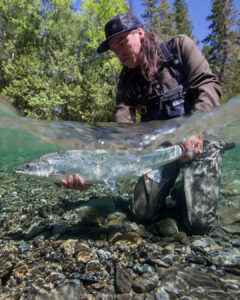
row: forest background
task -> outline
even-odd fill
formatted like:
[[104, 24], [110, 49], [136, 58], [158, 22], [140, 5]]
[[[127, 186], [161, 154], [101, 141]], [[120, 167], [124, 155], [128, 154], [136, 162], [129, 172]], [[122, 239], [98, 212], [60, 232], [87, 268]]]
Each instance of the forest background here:
[[[76, 10], [75, 1], [67, 0], [1, 0], [0, 5], [0, 93], [13, 103], [24, 116], [36, 118], [93, 122], [112, 121], [114, 114], [114, 101], [117, 83], [121, 67], [117, 58], [109, 51], [101, 55], [96, 54], [96, 47], [105, 39], [104, 26], [107, 21], [118, 13], [131, 12], [131, 0], [129, 6], [127, 0], [81, 0], [81, 10]], [[240, 25], [239, 12], [234, 5], [234, 0], [213, 0], [210, 14], [207, 18], [209, 22], [209, 33], [202, 42], [206, 45], [201, 49], [208, 60], [213, 71], [218, 77], [223, 89], [223, 103], [233, 96], [240, 92]], [[185, 0], [174, 0], [171, 6], [167, 0], [143, 0], [144, 12], [142, 17], [145, 22], [145, 26], [165, 40], [179, 34], [185, 33], [198, 42], [193, 35], [193, 23], [188, 14], [188, 8]]]

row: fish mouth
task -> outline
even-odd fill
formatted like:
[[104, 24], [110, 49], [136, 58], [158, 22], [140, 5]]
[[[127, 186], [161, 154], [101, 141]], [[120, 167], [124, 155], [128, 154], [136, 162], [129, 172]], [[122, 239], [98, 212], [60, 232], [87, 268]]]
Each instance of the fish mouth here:
[[34, 175], [30, 173], [23, 169], [19, 169], [21, 168], [15, 170], [15, 174], [23, 175], [28, 176], [32, 176]]
[[24, 167], [20, 166], [18, 166], [15, 171], [16, 174], [27, 174], [26, 169]]

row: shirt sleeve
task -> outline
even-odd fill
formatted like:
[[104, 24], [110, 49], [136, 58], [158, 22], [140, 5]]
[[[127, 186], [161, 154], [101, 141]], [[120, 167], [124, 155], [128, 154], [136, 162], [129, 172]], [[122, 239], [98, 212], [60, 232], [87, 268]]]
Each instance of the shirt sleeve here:
[[187, 95], [190, 99], [193, 99], [193, 111], [200, 112], [205, 112], [210, 111], [214, 108], [220, 105], [221, 91], [221, 87], [219, 82], [216, 76], [211, 71], [208, 63], [204, 56], [198, 48], [194, 41], [185, 35], [180, 35], [169, 41], [170, 46], [173, 50], [173, 54], [179, 58], [182, 69], [185, 76], [188, 90]]
[[120, 78], [118, 84], [116, 96], [115, 111], [115, 121], [118, 123], [135, 123], [136, 121], [136, 114], [135, 109], [134, 107], [130, 105], [128, 98], [126, 96], [124, 89], [124, 82], [128, 79], [124, 77], [126, 75], [122, 72], [120, 76]]

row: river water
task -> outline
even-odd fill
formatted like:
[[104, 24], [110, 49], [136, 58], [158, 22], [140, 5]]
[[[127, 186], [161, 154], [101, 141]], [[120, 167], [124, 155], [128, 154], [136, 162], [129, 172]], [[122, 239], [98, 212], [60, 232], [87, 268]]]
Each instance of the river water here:
[[[122, 233], [126, 230], [136, 234], [142, 230], [132, 221], [126, 225], [128, 219], [127, 202], [131, 195], [112, 192], [102, 185], [95, 185], [89, 191], [83, 192], [66, 190], [49, 183], [26, 178], [15, 174], [14, 170], [18, 164], [44, 154], [65, 149], [106, 149], [113, 153], [120, 148], [139, 155], [155, 150], [165, 141], [173, 143], [181, 142], [192, 133], [205, 132], [207, 138], [221, 140], [231, 143], [235, 142], [235, 147], [223, 153], [222, 177], [218, 210], [221, 228], [216, 234], [209, 237], [188, 237], [191, 246], [198, 241], [202, 250], [201, 258], [207, 259], [203, 266], [197, 260], [186, 267], [194, 269], [194, 264], [198, 264], [198, 270], [208, 275], [210, 251], [218, 251], [214, 257], [220, 257], [221, 263], [212, 262], [211, 269], [214, 274], [215, 280], [237, 282], [237, 277], [240, 273], [240, 237], [240, 97], [210, 114], [200, 114], [189, 119], [175, 120], [166, 123], [154, 122], [132, 126], [115, 124], [85, 124], [69, 122], [56, 122], [33, 120], [20, 118], [15, 110], [2, 101], [0, 105], [0, 259], [1, 264], [0, 279], [0, 299], [31, 299], [41, 299], [40, 294], [47, 299], [57, 299], [56, 295], [51, 294], [52, 290], [71, 278], [72, 274], [99, 275], [100, 282], [109, 282], [100, 288], [95, 286], [92, 277], [86, 282], [85, 278], [81, 287], [83, 295], [95, 295], [101, 293], [108, 295], [109, 286], [113, 286], [113, 300], [116, 295], [116, 282], [111, 281], [114, 274], [114, 267], [105, 275], [106, 270], [115, 263], [109, 258], [100, 259], [99, 251], [105, 255], [113, 255], [114, 251], [120, 256], [129, 255], [120, 259], [120, 263], [129, 270], [134, 278], [149, 274], [143, 270], [148, 267], [148, 272], [158, 272], [149, 263], [151, 256], [144, 262], [139, 258], [140, 269], [136, 270], [136, 261], [129, 257], [131, 251], [138, 255], [143, 255], [127, 249], [136, 249], [142, 245], [156, 254], [156, 244], [160, 250], [170, 245], [167, 240], [147, 237], [147, 233], [138, 235], [142, 242], [123, 241], [127, 246], [117, 245], [111, 240], [113, 227]], [[239, 286], [218, 289], [202, 286], [203, 292], [194, 290], [186, 279], [189, 275], [181, 278], [189, 288], [179, 291], [177, 287], [164, 289], [165, 293], [189, 296], [189, 291], [199, 299], [239, 299]], [[76, 254], [76, 245], [82, 241], [86, 244], [84, 259]], [[186, 265], [186, 253], [182, 249], [177, 260]], [[93, 261], [99, 264], [93, 272], [86, 266]], [[44, 267], [51, 263], [56, 274], [50, 278], [51, 272]], [[133, 284], [129, 292], [132, 296], [137, 292]], [[26, 292], [28, 285], [38, 290], [32, 294], [31, 288]], [[169, 265], [174, 272], [175, 264], [173, 260]], [[34, 268], [42, 268], [42, 274], [38, 274]], [[151, 292], [156, 296], [159, 292], [156, 287]], [[118, 211], [119, 207], [118, 199], [123, 207]], [[92, 258], [87, 260], [86, 251]], [[62, 287], [61, 294], [67, 292]], [[203, 297], [212, 294], [213, 298]], [[192, 249], [194, 257], [198, 255]], [[77, 299], [70, 295], [68, 299]], [[68, 261], [73, 265], [68, 267]], [[110, 222], [112, 227], [107, 227]], [[94, 256], [98, 253], [98, 259]], [[35, 263], [32, 257], [36, 257]], [[206, 240], [209, 244], [205, 245]]]

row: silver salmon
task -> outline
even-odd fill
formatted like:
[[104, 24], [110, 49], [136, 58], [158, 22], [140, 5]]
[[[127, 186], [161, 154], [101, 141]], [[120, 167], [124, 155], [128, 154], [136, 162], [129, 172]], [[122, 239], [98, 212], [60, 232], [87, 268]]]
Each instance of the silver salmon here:
[[179, 144], [165, 148], [161, 148], [150, 153], [139, 156], [133, 154], [127, 151], [121, 151], [117, 154], [113, 155], [104, 150], [97, 150], [93, 151], [85, 150], [71, 150], [49, 153], [32, 160], [19, 165], [16, 169], [16, 173], [54, 182], [59, 182], [71, 174], [79, 173], [82, 177], [85, 183], [90, 183], [105, 182], [111, 189], [111, 181], [142, 176], [142, 175], [146, 174], [155, 181], [159, 181], [160, 174], [158, 169], [162, 166], [167, 164], [180, 158], [182, 154], [182, 150]]

